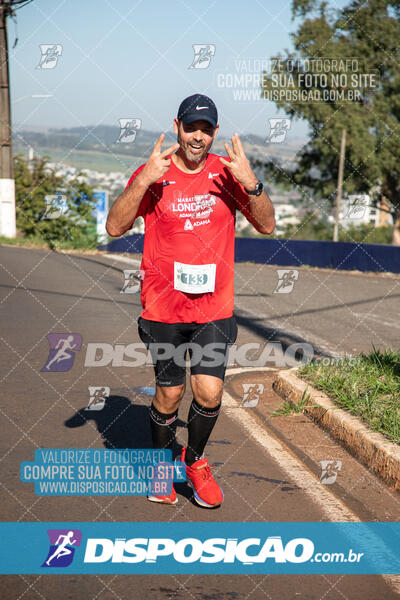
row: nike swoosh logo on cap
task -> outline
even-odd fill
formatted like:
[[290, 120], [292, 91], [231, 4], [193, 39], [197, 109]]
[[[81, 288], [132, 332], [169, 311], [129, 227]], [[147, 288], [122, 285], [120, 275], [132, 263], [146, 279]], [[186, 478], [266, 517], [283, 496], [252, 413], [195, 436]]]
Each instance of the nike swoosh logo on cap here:
[[196, 106], [196, 110], [200, 110], [210, 108], [207, 106], [203, 106], [199, 107], [201, 106]]

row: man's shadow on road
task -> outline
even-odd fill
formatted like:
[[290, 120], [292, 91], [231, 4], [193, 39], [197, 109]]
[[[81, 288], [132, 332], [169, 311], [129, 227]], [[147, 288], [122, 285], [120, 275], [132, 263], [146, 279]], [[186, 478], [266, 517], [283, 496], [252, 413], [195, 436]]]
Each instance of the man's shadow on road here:
[[[104, 407], [100, 410], [90, 410], [83, 408], [77, 411], [74, 415], [64, 422], [65, 426], [69, 428], [75, 428], [85, 426], [89, 421], [94, 421], [101, 436], [105, 448], [110, 449], [142, 448], [145, 449], [152, 448], [152, 444], [149, 415], [149, 407], [132, 403], [127, 397], [118, 395], [111, 395], [106, 399]], [[186, 427], [186, 423], [178, 419], [177, 425], [181, 427]]]
[[100, 410], [91, 410], [83, 407], [64, 423], [67, 428], [74, 428], [84, 426], [90, 421], [94, 421], [101, 436], [105, 448], [110, 449], [141, 448], [151, 448], [152, 446], [150, 426], [147, 406], [133, 404], [127, 397], [118, 395], [111, 395], [106, 399], [104, 407]]
[[[112, 395], [106, 399], [104, 407], [100, 410], [89, 410], [85, 408], [80, 409], [74, 415], [64, 422], [65, 426], [69, 428], [81, 427], [94, 420], [106, 449], [145, 449], [152, 448], [152, 444], [149, 415], [149, 407], [142, 405], [135, 405], [126, 396]], [[175, 488], [178, 493], [193, 501], [193, 493], [186, 483], [175, 483]], [[181, 448], [176, 442], [173, 451], [173, 456], [179, 456]], [[177, 426], [186, 428], [186, 423], [178, 419]]]

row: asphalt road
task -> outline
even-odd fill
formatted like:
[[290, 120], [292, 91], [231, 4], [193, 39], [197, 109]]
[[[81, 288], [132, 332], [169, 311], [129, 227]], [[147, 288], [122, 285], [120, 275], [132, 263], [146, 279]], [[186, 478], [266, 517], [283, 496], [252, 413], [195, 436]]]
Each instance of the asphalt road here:
[[[225, 492], [225, 501], [219, 510], [205, 511], [195, 505], [186, 484], [177, 484], [178, 507], [154, 505], [142, 497], [37, 497], [31, 484], [19, 482], [20, 461], [32, 460], [36, 448], [142, 448], [151, 447], [147, 410], [152, 398], [137, 388], [154, 386], [152, 367], [85, 367], [85, 355], [88, 343], [126, 344], [139, 341], [136, 322], [141, 310], [138, 294], [121, 294], [123, 264], [97, 255], [85, 256], [4, 247], [0, 248], [1, 352], [0, 375], [2, 381], [0, 482], [2, 486], [1, 521], [158, 521], [181, 522], [195, 522], [399, 520], [399, 497], [303, 416], [270, 418], [270, 412], [281, 402], [271, 389], [271, 375], [268, 371], [252, 372], [234, 370], [227, 376], [225, 404], [206, 453]], [[290, 294], [273, 293], [278, 281], [276, 269], [251, 265], [236, 265], [236, 310], [239, 326], [238, 344], [267, 340], [281, 343], [284, 350], [292, 343], [306, 342], [323, 355], [368, 351], [372, 345], [398, 347], [397, 312], [400, 278], [367, 277], [302, 269]], [[4, 600], [66, 598], [80, 600], [143, 599], [191, 599], [200, 600], [302, 598], [320, 600], [398, 598], [396, 580], [379, 576], [183, 575], [143, 576], [22, 576], [2, 576], [1, 589]], [[67, 372], [41, 372], [49, 353], [48, 333], [80, 333], [83, 347], [76, 352], [73, 367]], [[263, 381], [266, 391], [256, 410], [239, 411], [241, 383]], [[319, 483], [319, 459], [334, 458], [344, 462], [337, 484], [328, 487]], [[112, 390], [103, 411], [86, 411], [89, 386], [109, 386]], [[188, 388], [179, 413], [178, 443], [186, 443], [186, 417], [192, 394]]]
[[396, 275], [387, 276], [358, 274], [331, 270], [304, 268], [298, 270], [298, 277], [289, 293], [275, 292], [278, 286], [278, 268], [253, 264], [237, 264], [236, 268], [235, 287], [236, 296], [235, 300], [236, 314], [246, 319], [246, 326], [256, 333], [261, 327], [261, 333], [268, 338], [278, 340], [282, 338], [282, 343], [292, 343], [300, 340], [311, 344], [316, 354], [339, 356], [372, 351], [373, 346], [380, 348], [390, 347], [399, 348], [400, 326], [398, 319], [398, 310], [400, 295], [400, 277]]

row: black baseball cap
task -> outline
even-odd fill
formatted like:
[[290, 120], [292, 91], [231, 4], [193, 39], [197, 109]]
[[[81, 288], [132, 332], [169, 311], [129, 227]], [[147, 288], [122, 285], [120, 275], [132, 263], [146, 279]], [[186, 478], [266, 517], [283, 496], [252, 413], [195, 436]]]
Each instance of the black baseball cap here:
[[218, 122], [218, 116], [217, 109], [213, 101], [207, 96], [200, 94], [195, 94], [183, 100], [179, 107], [177, 116], [178, 120], [182, 120], [185, 125], [199, 120], [207, 120], [215, 129]]

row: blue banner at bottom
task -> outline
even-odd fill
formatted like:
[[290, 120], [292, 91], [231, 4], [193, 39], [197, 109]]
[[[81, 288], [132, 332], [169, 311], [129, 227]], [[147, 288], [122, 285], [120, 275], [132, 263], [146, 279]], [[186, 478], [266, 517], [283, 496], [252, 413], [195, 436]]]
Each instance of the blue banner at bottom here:
[[263, 574], [400, 574], [400, 523], [315, 523], [311, 522], [275, 523], [254, 522], [246, 523], [227, 522], [223, 523], [157, 523], [89, 522], [69, 523], [0, 523], [1, 546], [0, 557], [0, 574], [198, 574]]

